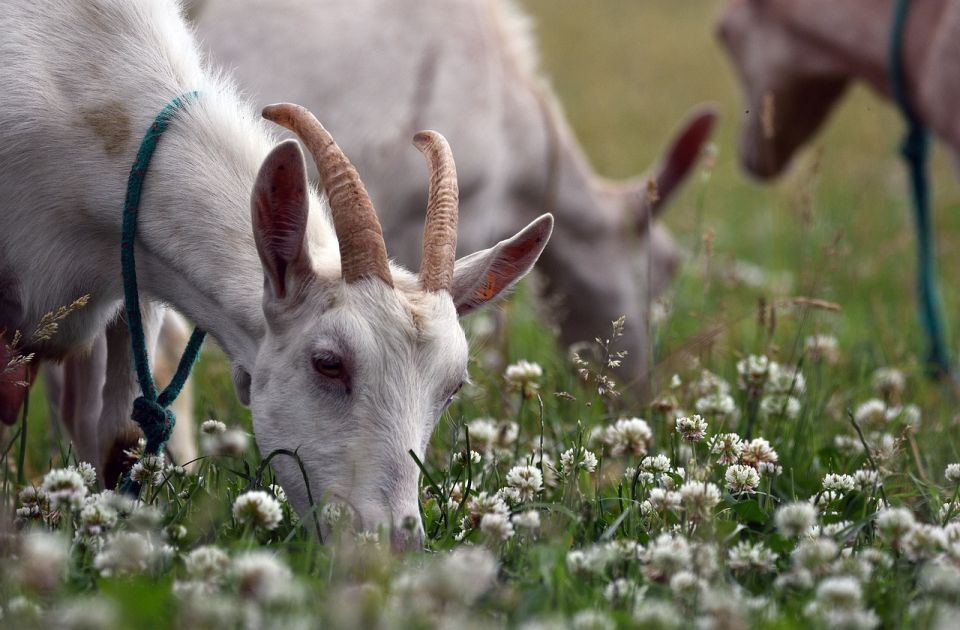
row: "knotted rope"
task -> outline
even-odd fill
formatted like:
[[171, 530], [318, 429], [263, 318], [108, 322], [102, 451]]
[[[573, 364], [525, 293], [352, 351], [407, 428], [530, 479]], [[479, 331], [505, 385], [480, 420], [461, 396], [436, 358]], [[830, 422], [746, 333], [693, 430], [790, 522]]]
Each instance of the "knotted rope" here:
[[[142, 395], [134, 401], [131, 417], [141, 429], [146, 439], [144, 455], [159, 455], [172, 433], [176, 421], [175, 414], [169, 407], [180, 393], [197, 359], [206, 333], [198, 328], [193, 331], [170, 384], [159, 394], [151, 373], [141, 314], [134, 254], [138, 211], [143, 186], [148, 167], [161, 137], [176, 112], [184, 107], [187, 101], [198, 96], [198, 92], [191, 92], [176, 98], [161, 110], [144, 136], [128, 178], [122, 225], [121, 254], [125, 309], [135, 367]], [[124, 476], [122, 487], [124, 492], [139, 495], [140, 485], [131, 479], [128, 472]]]
[[904, 36], [911, 0], [897, 0], [894, 4], [894, 11], [890, 45], [889, 66], [889, 76], [892, 94], [908, 124], [908, 130], [901, 148], [901, 153], [909, 169], [917, 242], [918, 265], [917, 270], [919, 313], [928, 344], [927, 367], [931, 374], [938, 377], [950, 374], [950, 358], [945, 336], [945, 326], [937, 279], [936, 260], [930, 204], [930, 188], [926, 172], [929, 154], [929, 133], [910, 103], [904, 65]]

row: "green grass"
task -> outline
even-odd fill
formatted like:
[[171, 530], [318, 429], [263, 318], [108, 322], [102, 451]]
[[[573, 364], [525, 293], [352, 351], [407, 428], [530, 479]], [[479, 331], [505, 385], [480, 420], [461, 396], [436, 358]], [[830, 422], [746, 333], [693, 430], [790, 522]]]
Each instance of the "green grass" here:
[[[895, 151], [903, 125], [890, 106], [860, 88], [851, 93], [785, 179], [764, 187], [742, 176], [734, 152], [741, 108], [736, 82], [710, 31], [718, 4], [709, 0], [616, 1], [526, 0], [537, 20], [545, 67], [597, 171], [612, 178], [634, 175], [653, 163], [687, 108], [705, 100], [717, 103], [723, 117], [715, 138], [718, 160], [709, 181], [692, 181], [666, 212], [666, 222], [692, 255], [673, 288], [671, 319], [657, 331], [654, 395], [692, 413], [700, 396], [695, 385], [705, 368], [730, 381], [738, 416], [706, 415], [708, 436], [728, 432], [767, 438], [780, 457], [781, 475], [762, 474], [757, 493], [732, 493], [705, 441], [683, 444], [667, 412], [627, 390], [622, 398], [604, 398], [578, 380], [574, 367], [536, 316], [526, 289], [503, 308], [508, 327], [504, 343], [474, 342], [473, 383], [444, 417], [424, 465], [433, 483], [424, 481], [423, 512], [430, 553], [396, 557], [371, 544], [319, 547], [283, 503], [281, 524], [271, 531], [237, 522], [229, 508], [243, 490], [270, 483], [268, 471], [258, 483], [259, 454], [204, 459], [198, 475], [175, 476], [146, 496], [159, 516], [138, 510], [115, 526], [171, 548], [150, 557], [144, 566], [107, 576], [94, 566], [101, 540], [71, 545], [69, 561], [53, 564], [51, 584], [18, 567], [42, 569], [43, 554], [5, 536], [1, 541], [0, 606], [10, 627], [69, 622], [66, 605], [81, 598], [103, 606], [85, 615], [114, 615], [103, 627], [274, 627], [321, 622], [337, 627], [515, 626], [566, 620], [577, 627], [652, 625], [650, 616], [660, 610], [664, 627], [710, 621], [724, 627], [862, 627], [868, 608], [884, 627], [927, 627], [949, 618], [960, 599], [960, 529], [944, 506], [957, 499], [957, 485], [944, 479], [944, 466], [960, 459], [955, 443], [957, 403], [945, 386], [924, 379], [917, 356], [922, 344], [913, 301], [913, 239], [903, 170]], [[542, 440], [555, 465], [566, 449], [582, 445], [601, 460], [595, 473], [580, 469], [510, 508], [512, 514], [537, 511], [542, 527], [498, 543], [475, 526], [463, 528], [470, 502], [448, 501], [455, 484], [492, 493], [505, 486], [511, 466], [528, 462]], [[938, 148], [934, 166], [939, 254], [948, 319], [955, 324], [960, 295], [953, 270], [960, 261], [960, 193], [945, 153]], [[887, 458], [865, 456], [849, 414], [879, 393], [872, 381], [875, 369], [892, 365], [906, 374], [906, 389], [888, 400], [919, 405], [922, 419], [911, 427], [904, 417], [863, 427], [865, 440], [876, 450], [888, 434], [897, 447]], [[736, 363], [754, 353], [800, 369], [807, 382], [794, 419], [756, 409], [771, 387], [738, 388]], [[250, 415], [234, 398], [227, 362], [211, 349], [196, 370], [196, 415], [249, 429]], [[648, 451], [671, 457], [671, 471], [650, 478], [623, 475], [642, 460], [591, 438], [593, 429], [607, 430], [619, 417], [643, 416], [654, 434]], [[689, 505], [656, 517], [640, 509], [655, 487], [672, 488], [683, 483], [676, 468], [718, 486], [719, 502], [699, 519]], [[25, 476], [37, 484], [50, 469], [66, 465], [66, 450], [48, 431], [42, 391], [33, 392]], [[467, 469], [452, 458], [466, 447], [464, 427], [482, 417], [518, 424], [518, 440], [485, 450], [483, 462]], [[789, 502], [817, 500], [823, 536], [799, 541], [774, 525], [776, 510]], [[296, 578], [274, 575], [279, 591], [254, 589], [235, 558], [260, 547], [275, 552]], [[234, 560], [206, 580], [199, 596], [186, 557], [200, 545], [218, 545]], [[539, 400], [508, 388], [502, 366], [522, 359], [543, 365]], [[703, 270], [724, 268], [735, 260], [753, 263], [768, 278], [789, 273], [792, 287], [752, 286]], [[823, 503], [823, 476], [877, 469], [883, 485], [861, 487]], [[738, 542], [760, 544], [776, 555], [770, 567], [740, 571], [726, 557]], [[892, 540], [883, 526], [883, 502], [908, 509], [920, 523], [904, 541]], [[79, 515], [42, 505], [32, 524], [72, 535], [83, 522]], [[838, 338], [838, 362], [817, 362], [803, 350], [806, 337], [820, 333]], [[676, 569], [657, 572], [667, 533], [694, 550]], [[797, 296], [836, 302], [840, 312], [790, 302]], [[19, 452], [15, 443], [0, 464], [15, 477]], [[775, 319], [758, 317], [760, 302], [776, 306]], [[466, 558], [444, 552], [464, 548], [487, 550]], [[10, 513], [12, 483], [3, 483], [4, 509]], [[824, 549], [829, 557], [818, 563], [808, 557]], [[481, 452], [478, 424], [471, 445]], [[712, 242], [709, 258], [702, 245], [708, 233]], [[22, 601], [43, 609], [35, 617]]]

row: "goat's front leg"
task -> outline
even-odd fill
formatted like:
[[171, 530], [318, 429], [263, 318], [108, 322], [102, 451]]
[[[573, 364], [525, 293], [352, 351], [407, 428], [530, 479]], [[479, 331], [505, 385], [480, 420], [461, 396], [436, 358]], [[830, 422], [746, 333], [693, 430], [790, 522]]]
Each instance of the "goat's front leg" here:
[[107, 347], [105, 333], [96, 337], [88, 352], [66, 359], [61, 365], [49, 364], [44, 366], [45, 383], [50, 401], [51, 415], [59, 417], [73, 446], [73, 451], [78, 461], [90, 463], [96, 465], [99, 459], [99, 443], [98, 439], [99, 423], [103, 408], [102, 399], [106, 375]]
[[[98, 433], [101, 474], [106, 488], [113, 488], [123, 474], [134, 462], [126, 453], [135, 449], [142, 433], [131, 419], [132, 404], [135, 398], [141, 394], [134, 365], [129, 333], [125, 316], [121, 315], [108, 326], [106, 333], [106, 376], [102, 392], [102, 410], [99, 421]], [[164, 308], [158, 304], [141, 303], [142, 321], [149, 354], [153, 356]]]

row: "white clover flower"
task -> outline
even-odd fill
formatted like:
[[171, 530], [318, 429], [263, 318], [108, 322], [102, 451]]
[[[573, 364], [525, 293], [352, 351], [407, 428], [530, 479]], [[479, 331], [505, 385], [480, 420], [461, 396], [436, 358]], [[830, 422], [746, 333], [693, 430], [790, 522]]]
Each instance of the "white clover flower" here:
[[653, 473], [667, 473], [671, 471], [672, 465], [670, 458], [662, 454], [644, 457], [641, 461], [640, 466], [642, 470]]
[[529, 465], [520, 465], [512, 467], [506, 476], [506, 481], [509, 486], [518, 490], [523, 501], [531, 501], [535, 499], [537, 494], [543, 490], [543, 476], [540, 470], [537, 466]]
[[691, 601], [696, 601], [705, 593], [707, 586], [705, 581], [694, 573], [687, 570], [682, 570], [673, 575], [669, 582], [669, 587], [676, 597], [682, 600]]
[[896, 546], [900, 545], [916, 524], [914, 516], [908, 509], [902, 508], [887, 508], [878, 512], [876, 519], [876, 525], [881, 538], [890, 543]]
[[953, 463], [946, 466], [944, 473], [945, 479], [949, 482], [956, 485], [960, 484], [960, 463]]
[[930, 596], [947, 601], [955, 601], [960, 595], [960, 568], [952, 564], [940, 563], [927, 563], [920, 574], [920, 587], [923, 592]]
[[[574, 614], [570, 621], [570, 630], [614, 630], [617, 626], [607, 613], [597, 610], [585, 609]], [[547, 628], [551, 625], [547, 623]]]
[[512, 516], [511, 520], [514, 526], [521, 529], [525, 529], [530, 531], [534, 531], [539, 529], [541, 525], [540, 513], [535, 510], [529, 510]]
[[347, 523], [352, 515], [350, 507], [343, 503], [335, 501], [331, 501], [324, 504], [320, 511], [320, 522], [331, 528], [335, 528], [342, 524]]
[[863, 452], [863, 446], [860, 440], [855, 437], [847, 435], [836, 435], [833, 439], [834, 447], [839, 451], [847, 455], [855, 455]]
[[201, 423], [199, 430], [204, 435], [215, 435], [224, 433], [227, 429], [226, 425], [220, 421], [212, 419], [208, 419]]
[[492, 418], [485, 417], [473, 420], [467, 424], [467, 429], [472, 448], [478, 448], [485, 451], [491, 449], [495, 443], [497, 434], [497, 426]]
[[816, 587], [816, 602], [829, 609], [856, 610], [862, 606], [862, 586], [856, 579], [846, 576], [838, 577], [827, 577]]
[[97, 482], [97, 476], [95, 468], [90, 464], [86, 462], [80, 462], [75, 467], [70, 465], [69, 469], [75, 470], [80, 474], [88, 488], [93, 488]]
[[100, 536], [114, 528], [118, 521], [118, 514], [110, 505], [103, 501], [94, 501], [89, 503], [81, 510], [80, 515], [81, 524], [80, 531], [83, 536], [94, 537]]
[[736, 464], [727, 468], [724, 478], [727, 487], [731, 492], [738, 493], [746, 493], [751, 494], [755, 492], [760, 482], [760, 478], [759, 474], [755, 468], [749, 466]]
[[685, 441], [692, 442], [699, 441], [705, 437], [707, 428], [707, 422], [699, 415], [693, 415], [693, 416], [677, 418], [675, 422], [676, 432], [680, 434]]
[[820, 335], [807, 336], [804, 343], [807, 354], [815, 361], [820, 361], [831, 364], [837, 362], [839, 358], [838, 347], [838, 343], [836, 337], [829, 335]]
[[761, 572], [772, 572], [776, 570], [777, 554], [769, 549], [761, 542], [751, 543], [747, 541], [742, 541], [728, 550], [728, 567], [735, 572], [745, 573], [754, 571]]
[[108, 600], [101, 597], [87, 595], [81, 599], [70, 600], [59, 603], [51, 613], [52, 626], [60, 630], [82, 630], [119, 627], [115, 606]]
[[866, 492], [873, 491], [879, 482], [879, 476], [876, 471], [869, 469], [859, 469], [854, 474], [854, 478], [856, 486], [861, 492]]
[[264, 529], [269, 531], [274, 529], [282, 522], [282, 509], [279, 502], [271, 495], [266, 492], [257, 490], [258, 491], [249, 491], [237, 497], [234, 502], [232, 512], [235, 519], [242, 524]]
[[887, 406], [884, 401], [877, 399], [870, 399], [858, 406], [854, 414], [854, 418], [859, 425], [865, 429], [875, 429], [884, 426], [887, 420]]
[[836, 538], [847, 530], [852, 526], [852, 522], [845, 520], [827, 524], [815, 528], [811, 535], [820, 535], [819, 536]]
[[738, 384], [742, 389], [761, 389], [766, 382], [770, 371], [771, 362], [768, 357], [761, 355], [749, 355], [748, 357], [737, 362]]
[[775, 396], [788, 396], [793, 397], [801, 395], [806, 391], [806, 381], [803, 373], [793, 367], [772, 363], [769, 374], [769, 378], [765, 390], [769, 394]]
[[796, 569], [801, 569], [813, 575], [822, 575], [829, 571], [832, 563], [837, 557], [839, 550], [836, 542], [828, 538], [814, 538], [800, 541], [791, 554], [792, 563]]
[[47, 592], [54, 590], [63, 579], [68, 559], [69, 547], [67, 540], [63, 536], [43, 531], [32, 531], [21, 538], [19, 559], [13, 572], [17, 575], [18, 580], [22, 586], [34, 591]]
[[605, 587], [604, 592], [604, 597], [612, 606], [621, 608], [632, 605], [640, 589], [636, 582], [623, 578], [617, 578]]
[[715, 392], [699, 398], [695, 400], [694, 407], [695, 411], [699, 414], [712, 417], [718, 420], [734, 416], [737, 411], [736, 404], [732, 396], [726, 393], [719, 392]]
[[576, 449], [571, 448], [562, 453], [560, 459], [561, 466], [564, 471], [572, 471], [579, 459], [579, 467], [589, 472], [595, 472], [598, 462], [596, 455], [590, 451], [585, 449], [579, 449], [579, 454]]
[[822, 482], [824, 490], [831, 491], [835, 491], [841, 493], [847, 493], [851, 492], [857, 488], [857, 482], [854, 476], [846, 474], [835, 474], [831, 473], [824, 476]]
[[690, 565], [692, 560], [692, 551], [688, 541], [682, 536], [663, 533], [648, 545], [643, 555], [643, 559], [645, 563], [644, 572], [650, 579], [663, 581], [667, 580], [679, 571], [687, 569]]
[[807, 502], [794, 502], [777, 508], [774, 519], [776, 528], [784, 536], [790, 538], [797, 538], [805, 535], [812, 529], [816, 522], [816, 509]]
[[765, 396], [761, 399], [760, 408], [761, 414], [765, 417], [772, 417], [781, 416], [792, 421], [798, 417], [802, 407], [801, 403], [796, 397], [777, 394]]
[[656, 628], [664, 630], [684, 628], [688, 620], [684, 619], [674, 605], [668, 601], [648, 598], [641, 598], [634, 609], [633, 614], [633, 620], [639, 628]]
[[156, 547], [147, 536], [136, 532], [121, 531], [110, 535], [107, 539], [102, 550], [94, 556], [94, 567], [104, 576], [141, 572], [145, 571], [159, 558], [163, 556], [163, 550]]
[[47, 473], [42, 480], [41, 488], [53, 509], [68, 510], [77, 509], [81, 507], [88, 491], [82, 475], [77, 470], [69, 469], [54, 469]]
[[621, 418], [613, 425], [607, 427], [604, 441], [609, 447], [613, 456], [631, 455], [642, 456], [646, 454], [649, 445], [653, 438], [652, 432], [647, 422], [643, 419], [634, 417], [635, 418]]
[[904, 549], [909, 557], [914, 560], [930, 559], [941, 553], [949, 545], [943, 528], [931, 525], [921, 524], [916, 524], [906, 535], [903, 542]]
[[725, 394], [729, 394], [731, 390], [730, 384], [723, 378], [707, 370], [703, 370], [700, 375], [697, 381], [693, 383], [692, 390], [695, 396], [701, 397], [716, 393]]
[[537, 391], [539, 387], [538, 380], [543, 376], [543, 371], [540, 365], [536, 363], [524, 360], [520, 360], [515, 364], [509, 365], [504, 372], [504, 378], [509, 388], [514, 390], [523, 392], [525, 397], [532, 397]]
[[889, 433], [871, 433], [867, 439], [871, 454], [876, 461], [880, 464], [893, 460], [898, 454], [901, 441]]
[[759, 469], [762, 464], [778, 464], [778, 453], [774, 450], [766, 439], [759, 437], [745, 443], [741, 455], [741, 459], [742, 463]]
[[517, 488], [509, 487], [502, 487], [494, 494], [498, 497], [503, 500], [503, 502], [510, 506], [517, 505], [523, 501], [521, 493]]
[[243, 553], [237, 556], [232, 562], [231, 573], [238, 586], [238, 590], [241, 596], [262, 603], [270, 603], [284, 600], [290, 598], [290, 587], [293, 580], [293, 574], [284, 562], [271, 553], [257, 550]]
[[652, 512], [663, 514], [670, 512], [679, 512], [681, 501], [681, 495], [677, 492], [668, 490], [661, 488], [652, 488], [648, 497], [641, 505], [641, 511], [645, 514]]
[[711, 438], [708, 443], [711, 454], [718, 456], [717, 463], [721, 465], [729, 465], [738, 462], [744, 447], [744, 443], [740, 436], [734, 433], [717, 434]]
[[495, 513], [489, 513], [483, 515], [480, 521], [480, 531], [493, 541], [505, 541], [514, 536], [514, 530], [513, 525], [510, 520], [506, 515]]
[[467, 509], [473, 522], [478, 525], [483, 515], [490, 514], [497, 514], [505, 516], [509, 515], [509, 508], [503, 498], [497, 494], [491, 495], [485, 491], [482, 491], [469, 499], [467, 503]]
[[887, 401], [895, 401], [899, 399], [905, 389], [906, 383], [906, 378], [903, 372], [895, 368], [885, 367], [874, 371], [872, 379], [873, 385], [877, 392]]
[[192, 579], [210, 583], [216, 583], [227, 574], [230, 564], [229, 556], [217, 546], [205, 545], [196, 548], [186, 555], [184, 562], [187, 573]]
[[718, 505], [721, 497], [720, 490], [713, 483], [698, 481], [688, 481], [681, 486], [679, 492], [683, 506], [687, 513], [688, 518], [694, 521], [703, 520], [712, 517], [714, 508]]
[[617, 562], [624, 563], [628, 568], [641, 559], [644, 549], [640, 544], [632, 540], [618, 539], [610, 542], [603, 546], [604, 552], [609, 562]]
[[[472, 465], [480, 464], [482, 460], [482, 456], [476, 451], [471, 449], [468, 460]], [[464, 451], [459, 451], [454, 454], [453, 460], [455, 464], [464, 465], [466, 459]]]
[[574, 574], [590, 574], [599, 575], [603, 573], [611, 560], [611, 555], [610, 551], [607, 547], [598, 545], [584, 549], [568, 551], [566, 558], [566, 565], [569, 571]]
[[249, 445], [249, 435], [243, 431], [236, 429], [229, 429], [214, 436], [209, 440], [203, 441], [203, 449], [205, 453], [212, 456], [231, 457], [239, 457], [243, 456]]
[[162, 453], [157, 455], [145, 455], [130, 469], [130, 479], [145, 486], [160, 486], [164, 481], [164, 470], [166, 466], [165, 456]]

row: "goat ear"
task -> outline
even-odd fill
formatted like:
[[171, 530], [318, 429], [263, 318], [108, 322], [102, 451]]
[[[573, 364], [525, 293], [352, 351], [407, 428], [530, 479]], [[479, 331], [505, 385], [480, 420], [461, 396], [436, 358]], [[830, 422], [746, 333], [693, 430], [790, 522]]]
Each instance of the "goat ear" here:
[[[702, 105], [689, 114], [656, 168], [651, 178], [644, 178], [640, 184], [635, 184], [626, 191], [632, 201], [628, 206], [629, 211], [634, 214], [637, 229], [644, 233], [648, 228], [649, 220], [656, 216], [665, 206], [670, 197], [674, 194], [695, 166], [705, 144], [709, 138], [717, 118], [716, 108], [711, 105]], [[651, 179], [654, 187], [653, 191], [649, 190]]]
[[303, 153], [295, 140], [287, 140], [275, 147], [267, 157], [261, 167], [255, 182], [251, 203], [253, 228], [257, 250], [263, 266], [265, 277], [265, 288], [275, 299], [283, 300], [295, 285], [310, 269], [305, 239], [308, 210], [308, 190]]
[[553, 230], [553, 215], [546, 213], [535, 220], [514, 236], [501, 242], [489, 249], [480, 251], [456, 261], [451, 292], [459, 316], [463, 316], [499, 298], [529, 272], [547, 244]]

